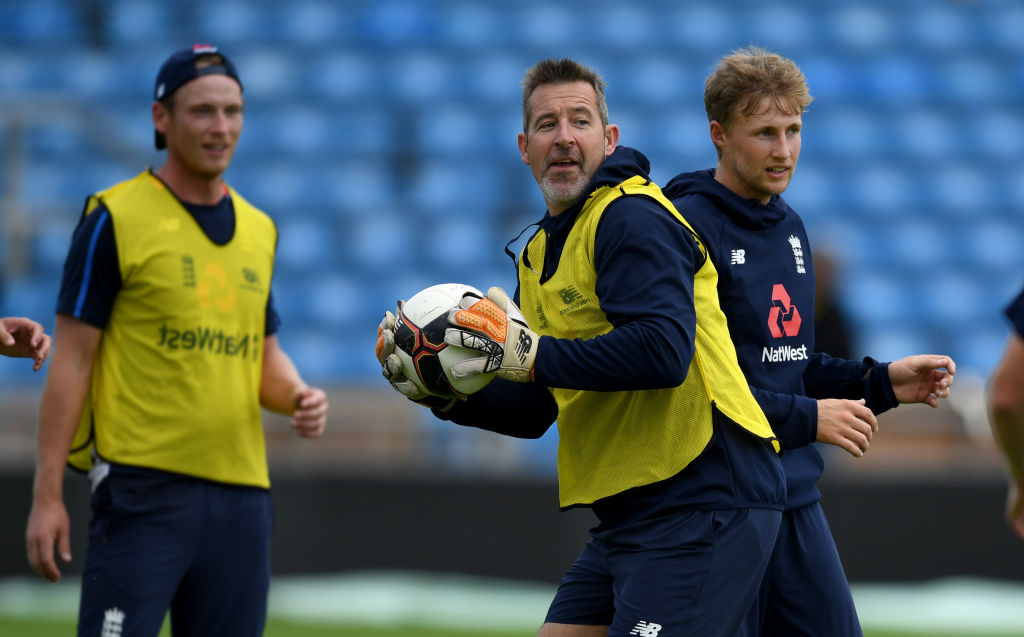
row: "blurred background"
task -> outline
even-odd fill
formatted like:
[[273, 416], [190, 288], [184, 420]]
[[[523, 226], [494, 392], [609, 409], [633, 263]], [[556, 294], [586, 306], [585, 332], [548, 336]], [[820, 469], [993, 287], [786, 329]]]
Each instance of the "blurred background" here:
[[[610, 118], [621, 127], [621, 142], [647, 154], [656, 183], [716, 163], [702, 102], [704, 80], [719, 56], [754, 43], [796, 60], [816, 97], [805, 116], [801, 162], [785, 198], [804, 217], [822, 280], [819, 339], [831, 354], [891, 360], [915, 353], [948, 353], [959, 363], [953, 398], [938, 410], [907, 405], [881, 417], [882, 430], [862, 460], [827, 448], [823, 503], [852, 582], [926, 582], [958, 576], [1024, 581], [1024, 547], [1001, 522], [1006, 479], [987, 426], [983, 385], [1005, 343], [1009, 325], [1000, 312], [1024, 281], [1024, 6], [1017, 0], [817, 0], [682, 2], [662, 0], [544, 2], [540, 0], [221, 0], [0, 0], [0, 315], [27, 315], [51, 328], [62, 263], [86, 196], [163, 161], [152, 145], [151, 98], [156, 70], [173, 50], [199, 42], [216, 44], [236, 62], [245, 88], [247, 123], [226, 180], [278, 223], [280, 239], [273, 291], [284, 322], [279, 338], [308, 381], [331, 391], [329, 434], [321, 442], [296, 441], [281, 418], [266, 416], [278, 519], [273, 563], [280, 574], [349, 573], [375, 569], [464, 574], [554, 585], [582, 545], [593, 519], [586, 510], [557, 514], [554, 428], [539, 441], [519, 441], [440, 422], [393, 393], [381, 376], [371, 348], [382, 312], [430, 284], [452, 281], [512, 289], [516, 275], [501, 246], [544, 212], [543, 200], [515, 145], [521, 126], [520, 77], [541, 58], [569, 56], [595, 68], [607, 79]], [[26, 575], [22, 531], [29, 504], [36, 413], [45, 370], [34, 375], [26, 361], [0, 358], [0, 496], [11, 505], [0, 526], [0, 576]], [[78, 557], [83, 555], [88, 498], [84, 479], [69, 474], [68, 492]]]

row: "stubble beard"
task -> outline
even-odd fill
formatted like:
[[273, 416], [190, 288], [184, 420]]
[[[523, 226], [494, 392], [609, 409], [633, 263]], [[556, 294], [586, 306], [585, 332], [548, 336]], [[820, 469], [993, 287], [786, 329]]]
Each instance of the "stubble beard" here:
[[569, 207], [581, 197], [588, 183], [581, 163], [580, 165], [581, 173], [575, 177], [555, 179], [547, 172], [538, 183], [545, 200], [549, 205], [554, 204], [564, 208]]

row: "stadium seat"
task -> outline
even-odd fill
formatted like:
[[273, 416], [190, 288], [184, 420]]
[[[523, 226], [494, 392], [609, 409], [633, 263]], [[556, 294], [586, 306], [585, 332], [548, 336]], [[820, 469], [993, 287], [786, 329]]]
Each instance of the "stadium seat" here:
[[991, 103], [1018, 89], [1011, 82], [1007, 82], [1006, 73], [1012, 71], [1009, 65], [993, 56], [970, 55], [957, 58], [942, 66], [936, 77], [942, 84], [942, 89], [946, 96], [971, 96], [971, 106]]
[[[858, 218], [865, 223], [890, 219], [897, 215], [902, 214], [915, 203], [915, 174], [904, 164], [889, 162], [883, 163], [877, 162], [865, 168], [860, 163], [850, 164], [850, 170], [856, 172], [856, 179], [847, 185], [846, 192], [850, 196], [846, 206], [860, 212]], [[838, 179], [848, 179], [844, 175]]]
[[415, 103], [464, 96], [463, 88], [467, 85], [461, 67], [453, 63], [435, 49], [422, 47], [409, 47], [385, 57], [385, 65], [387, 97], [401, 102], [407, 100]]
[[846, 4], [841, 8], [831, 13], [827, 22], [823, 27], [827, 32], [827, 39], [832, 45], [858, 51], [867, 51], [876, 50], [886, 42], [891, 41], [896, 24], [883, 4], [858, 2]]
[[336, 238], [329, 230], [329, 225], [322, 220], [308, 216], [297, 218], [293, 214], [275, 219], [278, 230], [277, 258], [275, 271], [280, 272], [289, 272], [298, 275], [321, 272], [335, 264]]
[[325, 46], [330, 48], [334, 43], [352, 41], [358, 34], [352, 3], [339, 3], [322, 0], [294, 0], [286, 4], [274, 3], [266, 8], [271, 12], [277, 38], [290, 46], [317, 47]]
[[520, 109], [497, 109], [483, 108], [475, 104], [446, 103], [422, 109], [416, 118], [413, 141], [419, 153], [429, 156], [471, 157], [501, 153], [515, 153], [516, 135], [522, 130]]
[[900, 23], [902, 33], [906, 36], [908, 45], [920, 47], [925, 50], [939, 52], [970, 49], [976, 45], [981, 38], [973, 12], [963, 10], [952, 4], [942, 4], [932, 3], [925, 6], [921, 6], [907, 16], [905, 12]]
[[[409, 188], [408, 184], [403, 183], [398, 174], [397, 157], [385, 157], [378, 159], [367, 157], [361, 157], [342, 158], [342, 159], [321, 165], [313, 172], [317, 180], [311, 187], [322, 190], [327, 204], [333, 208], [338, 215], [357, 218], [366, 215], [377, 215], [394, 207], [401, 196], [401, 191]], [[414, 220], [414, 215], [410, 214], [410, 221]]]
[[495, 165], [472, 161], [476, 153], [454, 155], [450, 157], [428, 158], [421, 163], [418, 172], [413, 176], [409, 193], [411, 210], [428, 218], [447, 216], [452, 210], [467, 209], [473, 211], [474, 215], [481, 219], [496, 215], [499, 208], [502, 183]]
[[[245, 92], [246, 100], [261, 104], [279, 104], [282, 100], [292, 104], [300, 85], [300, 78], [306, 65], [301, 62], [301, 53], [290, 48], [270, 47], [258, 49], [236, 43], [223, 45], [222, 49], [232, 58], [242, 79]], [[256, 37], [257, 42], [263, 41]]]
[[87, 41], [84, 16], [79, 12], [79, 5], [73, 2], [58, 0], [34, 0], [30, 2], [6, 2], [0, 5], [0, 43], [16, 45], [20, 48], [38, 48], [41, 52], [51, 48], [70, 45], [81, 46]]
[[[325, 55], [318, 55], [304, 64], [304, 72], [300, 74], [303, 88], [309, 96], [315, 99], [343, 102], [359, 105], [365, 105], [379, 99], [384, 93], [384, 80], [377, 61], [357, 47], [336, 46], [325, 50]], [[331, 106], [325, 106], [325, 110], [331, 110]]]
[[788, 56], [795, 56], [808, 48], [811, 43], [817, 39], [820, 28], [820, 17], [817, 13], [817, 8], [798, 2], [782, 3], [758, 6], [749, 17], [750, 33], [750, 41], [763, 47], [778, 51]]
[[983, 18], [983, 30], [986, 42], [995, 50], [1008, 54], [1019, 53], [1024, 50], [1024, 41], [1018, 35], [1024, 31], [1024, 8], [1018, 3], [1011, 0], [992, 7]]
[[466, 213], [446, 215], [422, 229], [419, 237], [423, 251], [421, 256], [426, 262], [439, 269], [451, 268], [455, 270], [470, 272], [498, 259], [506, 259], [500, 250], [499, 238], [494, 236], [492, 223], [481, 223], [481, 217], [472, 211]]
[[[992, 157], [1004, 161], [1018, 163], [1019, 158], [1024, 156], [1024, 122], [1020, 116], [1021, 112], [1002, 107], [979, 107], [976, 103], [970, 106], [972, 114], [967, 124], [964, 137], [973, 140], [973, 154], [978, 157]], [[1000, 84], [1013, 86], [1014, 82], [1006, 82], [1002, 76], [999, 80]]]
[[385, 0], [366, 5], [360, 26], [360, 32], [368, 43], [385, 46], [402, 45], [417, 45], [439, 43], [436, 36], [439, 32], [440, 17], [429, 5], [408, 0]]
[[506, 31], [504, 21], [497, 11], [475, 2], [446, 3], [443, 12], [446, 17], [438, 22], [437, 29], [437, 36], [440, 41], [447, 43], [454, 47], [463, 47], [468, 48], [493, 47], [500, 44]]
[[978, 221], [977, 209], [988, 209], [997, 204], [999, 193], [987, 167], [967, 162], [943, 162], [943, 165], [932, 169], [921, 185], [919, 202], [936, 213], [932, 221], [940, 219], [967, 221]]
[[354, 220], [348, 230], [347, 242], [351, 251], [353, 260], [364, 268], [369, 276], [366, 280], [368, 288], [374, 287], [374, 273], [380, 273], [392, 268], [411, 269], [416, 265], [417, 245], [422, 228], [414, 215], [400, 216], [396, 214], [379, 213]]
[[[179, 40], [167, 52], [190, 44], [187, 38], [183, 38], [178, 26], [184, 21], [185, 3], [170, 3], [153, 0], [115, 0], [107, 4], [105, 20], [108, 38], [115, 46], [139, 48], [152, 47], [157, 43]], [[155, 78], [155, 68], [152, 73]]]
[[966, 220], [964, 231], [954, 235], [958, 241], [963, 243], [971, 262], [990, 269], [992, 280], [1003, 282], [1008, 273], [1024, 272], [1024, 236], [1021, 232], [1020, 224], [1022, 216], [1019, 212], [1016, 220], [994, 216], [981, 220]]
[[812, 122], [815, 114], [822, 109], [827, 109], [859, 93], [858, 88], [863, 84], [862, 71], [859, 64], [853, 63], [860, 56], [837, 56], [834, 51], [818, 51], [813, 55], [807, 55], [797, 60], [817, 102], [811, 104], [807, 122]]
[[666, 7], [664, 19], [666, 39], [672, 47], [684, 51], [698, 51], [705, 52], [707, 56], [721, 55], [728, 49], [745, 44], [736, 42], [735, 34], [736, 22], [730, 14], [728, 7], [723, 4], [709, 4], [693, 6], [688, 4]]
[[286, 163], [275, 161], [253, 165], [240, 162], [237, 166], [233, 166], [225, 176], [227, 180], [243, 197], [275, 218], [295, 209], [296, 202], [300, 202], [318, 187], [309, 172], [294, 163]]
[[39, 276], [59, 281], [62, 275], [64, 263], [71, 241], [73, 233], [79, 218], [76, 216], [68, 215], [58, 220], [49, 221], [41, 226], [34, 235], [30, 244], [31, 250], [31, 263], [32, 271]]
[[[227, 0], [212, 4], [203, 4], [195, 13], [195, 27], [199, 34], [213, 35], [210, 43], [217, 44], [230, 54], [235, 49], [242, 50], [248, 48], [255, 42], [264, 44], [275, 41], [277, 28], [272, 13], [261, 3], [236, 0]], [[240, 67], [239, 72], [245, 77], [244, 71]]]
[[45, 274], [32, 273], [27, 275], [6, 276], [2, 281], [2, 316], [28, 316], [42, 324], [48, 333], [52, 334], [55, 321], [55, 313], [60, 285], [60, 278]]
[[902, 103], [923, 101], [941, 94], [934, 72], [924, 61], [898, 53], [881, 55], [872, 59], [867, 66], [867, 72], [861, 77], [866, 91], [861, 98], [883, 100], [894, 100]]

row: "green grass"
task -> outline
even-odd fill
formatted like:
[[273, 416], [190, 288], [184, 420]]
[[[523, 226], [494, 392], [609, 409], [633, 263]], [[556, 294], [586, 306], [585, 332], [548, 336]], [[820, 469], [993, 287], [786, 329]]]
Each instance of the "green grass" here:
[[[268, 622], [264, 637], [534, 637], [535, 632], [507, 632], [499, 631], [483, 633], [477, 630], [468, 631], [445, 628], [431, 628], [419, 626], [403, 626], [389, 627], [350, 625], [326, 625], [300, 624], [271, 618]], [[16, 618], [0, 616], [0, 635], [15, 637], [67, 637], [75, 633], [75, 621], [66, 619]], [[170, 637], [169, 627], [166, 623], [159, 637]]]
[[[461, 630], [415, 626], [384, 627], [352, 625], [316, 625], [295, 623], [270, 618], [264, 637], [534, 637], [534, 631], [495, 632], [484, 632], [477, 630]], [[65, 619], [58, 620], [38, 619], [18, 619], [0, 616], [0, 635], [23, 637], [67, 637], [74, 633], [74, 621]], [[865, 637], [935, 637], [934, 633], [920, 633], [865, 630]], [[967, 633], [960, 634], [943, 633], [941, 637], [975, 637]], [[1019, 637], [1019, 633], [1014, 636], [1008, 633], [1004, 635], [986, 634], [986, 637]], [[165, 625], [160, 637], [170, 637], [169, 628]]]

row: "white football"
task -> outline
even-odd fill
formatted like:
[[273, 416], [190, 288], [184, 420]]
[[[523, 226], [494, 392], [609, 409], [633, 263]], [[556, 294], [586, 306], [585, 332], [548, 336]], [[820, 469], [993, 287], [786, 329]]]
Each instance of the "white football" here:
[[479, 374], [466, 379], [455, 379], [450, 374], [450, 368], [453, 363], [481, 356], [479, 352], [466, 348], [446, 344], [444, 338], [448, 327], [447, 316], [450, 310], [456, 308], [467, 291], [486, 297], [478, 289], [464, 284], [448, 283], [431, 286], [419, 292], [405, 302], [397, 318], [395, 336], [396, 352], [402, 362], [404, 375], [426, 393], [447, 398], [475, 393], [488, 384], [494, 377], [493, 373]]

